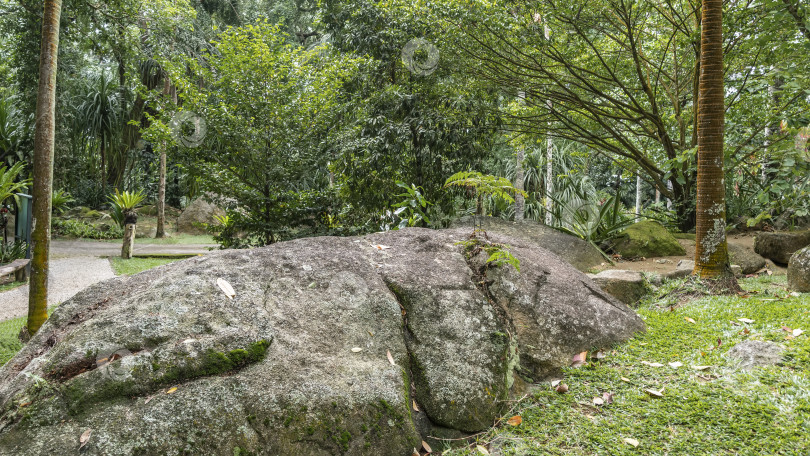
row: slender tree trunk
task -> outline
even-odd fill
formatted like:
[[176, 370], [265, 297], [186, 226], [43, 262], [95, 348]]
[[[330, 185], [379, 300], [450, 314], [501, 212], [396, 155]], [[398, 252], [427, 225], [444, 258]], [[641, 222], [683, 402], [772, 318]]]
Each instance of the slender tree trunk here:
[[[156, 238], [165, 238], [165, 200], [166, 188], [167, 166], [167, 144], [163, 142], [160, 153], [159, 179], [158, 198], [156, 207], [157, 211], [157, 217]], [[164, 96], [171, 96], [175, 107], [177, 104], [177, 97], [176, 90], [171, 84], [167, 74], [164, 77]]]
[[166, 184], [167, 164], [166, 143], [164, 142], [161, 148], [160, 157], [159, 184], [157, 206], [157, 217], [156, 238], [165, 238], [165, 206]]
[[637, 174], [636, 184], [636, 188], [635, 209], [636, 215], [635, 219], [637, 223], [640, 219], [640, 217], [642, 202], [642, 180], [640, 174]]
[[[521, 145], [517, 150], [516, 164], [515, 183], [514, 185], [517, 190], [522, 191], [524, 190], [524, 163], [525, 150]], [[520, 192], [516, 192], [515, 199], [515, 215], [514, 217], [515, 221], [520, 221], [524, 220], [525, 202], [524, 196]]]
[[725, 231], [726, 225], [724, 175], [723, 171], [724, 151], [724, 85], [722, 27], [722, 16], [723, 0], [703, 0], [702, 8], [701, 71], [699, 85], [698, 138], [697, 211], [695, 266], [694, 273], [703, 278], [727, 277], [731, 275]]
[[52, 208], [52, 189], [54, 154], [55, 120], [55, 98], [60, 21], [62, 0], [45, 0], [44, 5], [41, 48], [34, 145], [33, 184], [33, 223], [34, 227], [32, 235], [33, 254], [29, 293], [29, 308], [27, 322], [28, 333], [34, 335], [47, 318], [48, 280], [51, 214]]
[[[550, 134], [547, 133], [546, 162], [545, 197], [545, 224], [549, 226], [553, 225], [553, 220], [552, 209], [553, 211], [551, 196], [553, 192], [553, 140]], [[550, 29], [547, 24], [544, 27], [544, 36], [546, 40], [550, 40]], [[552, 101], [547, 99], [546, 104], [550, 110], [552, 107]]]

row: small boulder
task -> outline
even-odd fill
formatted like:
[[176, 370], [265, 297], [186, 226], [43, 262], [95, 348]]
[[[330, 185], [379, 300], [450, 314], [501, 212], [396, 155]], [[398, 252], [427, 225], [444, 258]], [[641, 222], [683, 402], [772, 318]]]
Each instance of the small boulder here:
[[729, 243], [728, 246], [729, 257], [732, 264], [740, 266], [742, 274], [751, 274], [755, 273], [766, 266], [766, 259], [753, 251], [754, 250], [738, 244]]
[[806, 293], [810, 291], [810, 245], [794, 253], [789, 260], [787, 275], [789, 288], [794, 291]]
[[781, 361], [784, 348], [776, 343], [752, 340], [747, 340], [734, 345], [725, 355], [729, 359], [739, 360], [739, 366], [745, 369], [750, 369], [754, 367], [769, 366], [775, 365]]
[[[497, 233], [531, 242], [542, 246], [573, 266], [581, 272], [585, 272], [602, 264], [606, 260], [599, 250], [587, 242], [579, 238], [548, 227], [544, 225], [533, 221], [525, 220], [521, 222], [514, 222], [494, 217], [475, 217], [475, 223], [489, 233]], [[469, 228], [471, 232], [473, 228], [473, 217], [464, 217], [451, 223], [451, 228]]]
[[178, 232], [193, 234], [205, 234], [204, 224], [212, 224], [216, 222], [214, 215], [225, 215], [224, 211], [220, 208], [208, 202], [201, 198], [198, 198], [190, 203], [180, 215], [177, 222], [177, 228]]
[[760, 255], [771, 260], [775, 263], [784, 265], [788, 263], [792, 254], [798, 250], [810, 244], [810, 230], [798, 232], [774, 232], [776, 233], [762, 232], [757, 234], [754, 240], [754, 251]]
[[643, 221], [632, 225], [624, 230], [616, 239], [611, 242], [611, 249], [625, 258], [677, 256], [686, 254], [685, 249], [680, 245], [675, 237], [660, 223], [653, 221]]
[[589, 273], [589, 277], [603, 290], [625, 304], [631, 305], [637, 303], [650, 289], [649, 284], [642, 273], [636, 271], [622, 270], [606, 270], [594, 275]]
[[695, 264], [693, 260], [680, 260], [677, 264], [675, 270], [668, 273], [665, 276], [667, 280], [673, 280], [681, 278], [687, 277], [692, 274]]

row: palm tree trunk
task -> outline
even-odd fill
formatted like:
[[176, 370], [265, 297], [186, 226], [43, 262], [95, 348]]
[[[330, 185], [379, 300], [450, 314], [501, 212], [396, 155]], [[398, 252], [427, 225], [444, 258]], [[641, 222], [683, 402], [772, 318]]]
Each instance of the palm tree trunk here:
[[703, 278], [715, 278], [731, 276], [725, 231], [726, 225], [724, 175], [723, 169], [724, 153], [724, 85], [722, 29], [723, 0], [704, 0], [702, 5], [701, 70], [699, 85], [698, 136], [698, 153], [695, 269], [694, 273]]
[[27, 331], [33, 336], [47, 319], [47, 309], [50, 233], [51, 220], [55, 125], [55, 99], [60, 21], [62, 0], [45, 0], [43, 18], [39, 76], [34, 145], [33, 182], [33, 223], [34, 227], [32, 235], [33, 254], [29, 293], [29, 307], [27, 321]]

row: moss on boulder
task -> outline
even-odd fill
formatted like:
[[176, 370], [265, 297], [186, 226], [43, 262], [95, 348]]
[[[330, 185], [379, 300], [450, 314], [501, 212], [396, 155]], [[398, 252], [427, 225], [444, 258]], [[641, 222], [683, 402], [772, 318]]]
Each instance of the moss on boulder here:
[[652, 257], [675, 256], [685, 255], [685, 249], [680, 245], [675, 237], [660, 223], [653, 221], [644, 221], [632, 225], [626, 229], [612, 242], [611, 250], [627, 258]]

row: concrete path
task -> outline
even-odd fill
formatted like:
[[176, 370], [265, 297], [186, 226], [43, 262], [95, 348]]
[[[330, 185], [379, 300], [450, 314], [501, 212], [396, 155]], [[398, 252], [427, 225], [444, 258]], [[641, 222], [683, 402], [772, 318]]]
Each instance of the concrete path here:
[[[81, 257], [50, 260], [48, 305], [58, 304], [68, 299], [80, 291], [100, 281], [116, 277], [107, 258]], [[0, 321], [21, 316], [27, 315], [29, 287], [25, 285], [8, 291], [0, 293]]]
[[[121, 244], [102, 241], [74, 240], [54, 240], [51, 244], [51, 256], [49, 276], [49, 305], [58, 304], [70, 298], [78, 292], [96, 283], [116, 276], [107, 257], [120, 255]], [[27, 315], [28, 299], [28, 286], [25, 285], [5, 292], [0, 292], [0, 321]], [[135, 244], [134, 255], [161, 254], [183, 255], [204, 254], [210, 252], [209, 247], [217, 248], [217, 245], [183, 244]]]
[[[51, 244], [51, 259], [82, 256], [104, 257], [121, 255], [121, 242], [114, 242], [79, 240], [54, 240]], [[156, 254], [172, 254], [185, 255], [204, 254], [210, 252], [210, 248], [218, 249], [218, 245], [214, 244], [145, 244], [135, 243], [133, 255]]]

